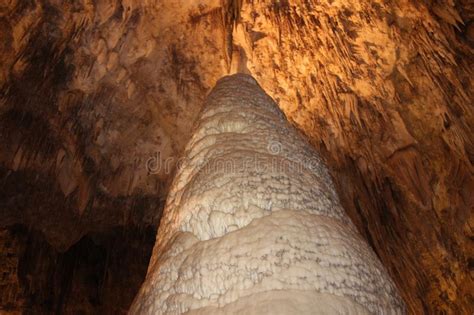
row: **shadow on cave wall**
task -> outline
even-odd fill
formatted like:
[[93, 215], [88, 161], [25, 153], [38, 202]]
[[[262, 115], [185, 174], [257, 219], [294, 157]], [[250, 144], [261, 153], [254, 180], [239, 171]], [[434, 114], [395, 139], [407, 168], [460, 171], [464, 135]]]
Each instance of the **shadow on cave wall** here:
[[40, 314], [126, 314], [145, 276], [155, 237], [156, 230], [152, 227], [140, 228], [131, 227], [110, 229], [104, 232], [86, 235], [78, 242], [63, 253], [56, 251], [39, 232], [29, 230], [24, 226], [16, 225], [2, 231], [1, 258], [2, 264], [11, 265], [10, 273], [4, 272], [0, 277], [0, 291], [6, 290], [2, 293], [3, 310], [7, 313]]

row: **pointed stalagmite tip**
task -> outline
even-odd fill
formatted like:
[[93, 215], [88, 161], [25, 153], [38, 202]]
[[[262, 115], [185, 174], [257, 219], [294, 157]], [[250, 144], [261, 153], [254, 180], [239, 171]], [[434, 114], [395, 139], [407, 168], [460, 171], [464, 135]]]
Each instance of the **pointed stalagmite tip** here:
[[248, 74], [240, 73], [235, 73], [237, 74], [228, 75], [221, 78], [217, 81], [216, 85], [217, 85], [224, 82], [230, 81], [239, 80], [249, 83], [259, 86], [259, 85], [256, 79], [252, 76]]

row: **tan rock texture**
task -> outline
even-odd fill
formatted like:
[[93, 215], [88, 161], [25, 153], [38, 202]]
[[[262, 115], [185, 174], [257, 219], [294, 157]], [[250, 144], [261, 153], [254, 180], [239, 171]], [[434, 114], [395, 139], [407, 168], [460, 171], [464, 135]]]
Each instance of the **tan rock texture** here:
[[[237, 71], [252, 74], [295, 126], [300, 129], [327, 161], [346, 210], [392, 276], [412, 313], [470, 314], [474, 311], [472, 270], [474, 253], [473, 100], [473, 3], [468, 0], [352, 0], [207, 1], [109, 0], [8, 0], [0, 3], [0, 188], [0, 225], [7, 226], [18, 223], [36, 227], [57, 249], [66, 250], [89, 232], [117, 226], [158, 224], [174, 166], [187, 141], [206, 94], [220, 76]], [[163, 167], [149, 169], [150, 161]]]

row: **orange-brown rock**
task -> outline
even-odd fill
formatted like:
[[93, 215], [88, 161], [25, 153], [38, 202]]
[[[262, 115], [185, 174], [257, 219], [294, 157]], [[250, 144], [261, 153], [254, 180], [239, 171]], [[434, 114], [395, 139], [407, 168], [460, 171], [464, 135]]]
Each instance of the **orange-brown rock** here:
[[474, 232], [474, 141], [473, 94], [474, 6], [470, 0], [352, 0], [207, 1], [109, 0], [9, 0], [0, 4], [0, 208], [0, 227], [23, 224], [43, 233], [46, 239], [58, 249], [65, 251], [87, 234], [116, 227], [158, 225], [162, 206], [173, 171], [208, 91], [221, 76], [234, 72], [250, 72], [277, 102], [288, 118], [325, 157], [330, 166], [346, 210], [392, 275], [412, 313], [470, 314], [474, 311], [473, 282]]

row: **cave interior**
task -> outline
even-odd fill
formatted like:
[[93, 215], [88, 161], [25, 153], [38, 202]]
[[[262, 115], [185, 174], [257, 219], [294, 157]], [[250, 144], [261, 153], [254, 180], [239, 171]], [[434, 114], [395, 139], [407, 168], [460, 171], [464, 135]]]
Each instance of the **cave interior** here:
[[474, 101], [474, 2], [467, 0], [263, 0], [197, 0], [8, 0], [0, 2], [0, 314], [125, 314], [144, 280], [171, 180], [208, 92], [223, 75], [240, 72], [251, 74], [278, 105], [290, 123], [297, 128], [326, 161], [347, 214], [384, 265], [397, 286], [410, 314], [474, 314]]

